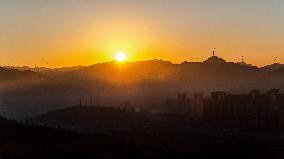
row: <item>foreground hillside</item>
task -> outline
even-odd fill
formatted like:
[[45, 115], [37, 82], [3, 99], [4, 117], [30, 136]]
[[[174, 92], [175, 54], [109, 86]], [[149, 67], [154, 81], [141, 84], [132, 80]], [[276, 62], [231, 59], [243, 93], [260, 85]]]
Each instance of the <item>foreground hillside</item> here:
[[86, 135], [80, 134], [73, 132], [69, 132], [58, 129], [53, 129], [44, 127], [23, 125], [17, 123], [13, 121], [11, 121], [1, 118], [0, 121], [0, 157], [4, 159], [32, 159], [41, 158], [45, 159], [56, 158], [106, 158], [110, 159], [113, 158], [139, 158], [139, 151], [134, 147], [127, 144], [122, 140], [114, 137], [110, 137], [105, 135]]
[[187, 120], [187, 117], [169, 116], [164, 116], [158, 115], [158, 118], [149, 118], [149, 114], [145, 113], [136, 113], [132, 111], [133, 115], [127, 115], [131, 112], [120, 110], [116, 108], [94, 108], [82, 106], [78, 107], [73, 107], [51, 112], [34, 119], [35, 120], [43, 125], [55, 126], [55, 124], [61, 124], [56, 126], [65, 129], [69, 129], [80, 132], [84, 132], [90, 134], [102, 133], [122, 139], [127, 143], [138, 149], [141, 158], [187, 158], [208, 158], [212, 157], [223, 158], [281, 158], [284, 154], [284, 142], [282, 138], [277, 136], [259, 135], [240, 133], [237, 131], [216, 129], [193, 124], [191, 120]]
[[64, 128], [76, 130], [80, 131], [91, 127], [96, 128], [124, 128], [135, 127], [141, 125], [148, 125], [152, 124], [158, 119], [149, 113], [145, 112], [136, 112], [133, 110], [129, 110], [117, 108], [88, 106], [76, 106], [74, 107], [70, 107], [54, 111], [52, 111], [42, 115], [36, 117], [33, 122], [54, 127], [58, 127], [59, 126]]

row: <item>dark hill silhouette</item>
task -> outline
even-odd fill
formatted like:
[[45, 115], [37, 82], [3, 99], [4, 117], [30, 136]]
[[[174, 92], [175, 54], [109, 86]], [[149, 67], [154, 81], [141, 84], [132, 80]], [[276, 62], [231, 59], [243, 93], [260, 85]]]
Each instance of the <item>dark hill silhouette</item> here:
[[16, 69], [9, 69], [2, 67], [0, 67], [0, 81], [7, 81], [23, 79], [30, 78], [43, 78], [45, 77], [41, 75], [32, 71], [28, 70], [21, 71]]
[[67, 105], [79, 101], [80, 95], [86, 93], [86, 90], [72, 84], [65, 82], [55, 80], [51, 78], [29, 70], [23, 71], [18, 70], [14, 69], [7, 69], [0, 66], [0, 114], [3, 116], [15, 118], [20, 118], [24, 117], [28, 115], [36, 114], [40, 114], [49, 110], [56, 109], [64, 103]]
[[[277, 158], [283, 155], [284, 144], [281, 138], [254, 135], [237, 133], [228, 129], [220, 130], [208, 129], [204, 127], [194, 127], [187, 121], [183, 119], [179, 120], [171, 117], [166, 117], [158, 121], [154, 119], [148, 118], [147, 114], [142, 115], [138, 113], [129, 114], [129, 112], [115, 108], [98, 108], [82, 106], [78, 106], [51, 112], [35, 118], [35, 121], [41, 121], [49, 126], [58, 126], [64, 129], [70, 127], [81, 132], [87, 132], [91, 134], [99, 132], [119, 138], [125, 141], [121, 148], [113, 150], [117, 146], [117, 142], [111, 143], [104, 137], [97, 139], [99, 143], [104, 145], [98, 150], [104, 150], [108, 144], [115, 144], [106, 151], [111, 154], [115, 154], [121, 151], [125, 153], [124, 149], [133, 146], [131, 149], [127, 149], [127, 152], [134, 155], [138, 148], [140, 157], [145, 159], [152, 158], [166, 158], [170, 157], [185, 158], [209, 158], [213, 156], [215, 158], [226, 158], [231, 157], [233, 153], [235, 158]], [[49, 136], [41, 136], [43, 141], [50, 140], [55, 143], [56, 149], [58, 144], [66, 146], [72, 150], [78, 150], [76, 144], [79, 144], [79, 147], [85, 148], [83, 152], [89, 151], [93, 152], [93, 146], [97, 149], [96, 144], [92, 145], [96, 142], [90, 135], [90, 141], [82, 140], [80, 136], [72, 136], [76, 139], [69, 138], [69, 134], [57, 140], [58, 134], [54, 132], [55, 134], [51, 140]], [[35, 133], [37, 141], [42, 133]], [[154, 125], [149, 126], [149, 120], [154, 121]], [[65, 143], [60, 143], [66, 139], [72, 140]], [[76, 143], [78, 137], [82, 143]], [[87, 148], [83, 146], [88, 144], [91, 148]], [[134, 158], [128, 156], [124, 158]], [[73, 151], [68, 152], [72, 154]], [[119, 158], [120, 156], [114, 157]]]
[[249, 67], [257, 68], [258, 67], [251, 65], [253, 64], [248, 64], [244, 61], [240, 61], [242, 62], [238, 62], [237, 64]]
[[[94, 97], [94, 104], [99, 105], [119, 106], [123, 105], [125, 101], [133, 101], [137, 106], [150, 107], [155, 107], [165, 100], [165, 98], [174, 97], [179, 92], [191, 93], [200, 92], [208, 95], [213, 91], [220, 90], [225, 91], [229, 91], [233, 93], [242, 92], [247, 92], [251, 89], [263, 89], [266, 85], [268, 90], [272, 88], [284, 89], [284, 85], [281, 81], [281, 72], [278, 76], [269, 74], [274, 71], [267, 71], [263, 68], [259, 68], [237, 63], [227, 62], [223, 59], [217, 56], [213, 56], [202, 62], [184, 62], [180, 64], [174, 64], [170, 62], [161, 60], [155, 60], [119, 63], [114, 61], [95, 64], [90, 66], [83, 66], [52, 69], [42, 71], [43, 75], [39, 75], [34, 72], [28, 71], [15, 71], [21, 74], [33, 74], [30, 78], [21, 78], [21, 84], [10, 83], [5, 83], [2, 88], [14, 88], [13, 91], [6, 91], [6, 95], [11, 97], [14, 96], [21, 97], [21, 94], [30, 94], [31, 99], [40, 99], [42, 94], [47, 94], [49, 97], [57, 99], [43, 102], [38, 100], [23, 102], [24, 103], [34, 103], [44, 105], [53, 105], [53, 108], [64, 105], [74, 105], [79, 103], [79, 98], [83, 97], [89, 101], [90, 96]], [[27, 86], [23, 84], [23, 79], [30, 79], [37, 80], [30, 80]], [[90, 94], [85, 94], [80, 88], [87, 90]], [[29, 84], [30, 81], [37, 81], [37, 84]], [[65, 96], [60, 96], [58, 92], [62, 92]], [[272, 81], [276, 81], [274, 85], [271, 85]], [[79, 89], [73, 87], [78, 85]], [[11, 79], [6, 79], [6, 81], [11, 81]], [[14, 102], [19, 100], [9, 100]], [[43, 85], [41, 83], [49, 83]]]
[[44, 75], [47, 74], [51, 74], [55, 73], [53, 74], [61, 73], [74, 70], [84, 67], [82, 66], [76, 66], [64, 67], [56, 68], [40, 67], [36, 67], [20, 66], [3, 66], [3, 68], [10, 69], [18, 70], [23, 71], [31, 71], [40, 73]]
[[266, 88], [266, 90], [274, 88], [279, 88], [283, 90], [284, 90], [283, 88], [284, 84], [284, 66], [268, 74], [263, 78], [262, 79], [257, 81], [257, 85], [256, 88], [262, 88], [262, 89]]
[[7, 127], [14, 126], [18, 124], [17, 122], [13, 120], [9, 120], [5, 118], [1, 117], [0, 118], [0, 127]]
[[[236, 63], [226, 61], [216, 56], [212, 56], [207, 60], [203, 62], [184, 62], [181, 64], [174, 64], [168, 61], [156, 60], [133, 62], [118, 63], [113, 61], [102, 63], [80, 68], [79, 69], [54, 75], [48, 74], [55, 79], [72, 83], [89, 90], [102, 101], [106, 101], [106, 104], [113, 105], [118, 104], [125, 100], [132, 100], [134, 96], [137, 102], [146, 105], [152, 105], [159, 104], [162, 99], [173, 96], [178, 92], [188, 92], [186, 93], [201, 92], [208, 93], [212, 91], [219, 90], [227, 91], [241, 86], [262, 76], [263, 72], [257, 68], [240, 65]], [[112, 96], [111, 101], [105, 98]]]
[[76, 70], [85, 67], [83, 66], [71, 66], [69, 67], [65, 67], [57, 68], [42, 70], [34, 70], [32, 71], [38, 72], [44, 75], [49, 75], [56, 76], [57, 74], [61, 74], [65, 72], [68, 72]]
[[73, 130], [82, 131], [86, 130], [88, 132], [93, 130], [89, 130], [91, 127], [94, 131], [98, 128], [104, 129], [103, 128], [111, 129], [109, 128], [134, 128], [140, 125], [148, 125], [154, 122], [155, 118], [151, 114], [144, 112], [137, 112], [130, 110], [123, 109], [117, 108], [104, 107], [86, 106], [74, 106], [76, 107], [71, 107], [49, 112], [34, 118], [34, 123], [56, 127], [60, 126], [64, 128]]
[[59, 129], [54, 129], [45, 127], [20, 124], [14, 121], [11, 121], [0, 117], [0, 157], [6, 159], [12, 159], [23, 158], [32, 159], [41, 158], [45, 159], [56, 158], [121, 158], [138, 158], [142, 157], [141, 150], [134, 145], [127, 143], [121, 139], [103, 134], [99, 134], [85, 135], [74, 132], [70, 132]]
[[253, 81], [251, 81], [238, 88], [234, 90], [232, 90], [240, 93], [244, 93], [244, 90], [248, 90], [257, 89], [263, 91], [267, 91], [271, 89], [279, 89], [283, 91], [284, 89], [284, 67], [280, 67], [280, 68], [273, 71], [268, 72], [263, 75], [259, 78]]
[[40, 72], [50, 70], [50, 68], [44, 67], [36, 67], [22, 66], [3, 66], [3, 68], [9, 69], [13, 69], [23, 71], [29, 71]]
[[223, 63], [227, 62], [223, 59], [216, 56], [213, 56], [209, 57], [206, 61], [205, 59], [204, 63]]
[[262, 70], [266, 72], [268, 72], [277, 71], [275, 70], [282, 68], [280, 67], [284, 67], [284, 65], [283, 64], [275, 63], [270, 65], [269, 65], [259, 68]]
[[[135, 84], [144, 83], [148, 81], [163, 83], [163, 82], [173, 84], [184, 84], [183, 82], [201, 82], [194, 79], [199, 79], [211, 81], [209, 84], [214, 88], [215, 82], [221, 82], [227, 78], [231, 76], [239, 76], [252, 77], [256, 76], [260, 72], [255, 68], [246, 67], [235, 63], [228, 62], [216, 56], [214, 56], [203, 62], [185, 62], [181, 64], [173, 64], [167, 61], [155, 60], [136, 62], [132, 62], [120, 64], [115, 62], [111, 62], [98, 64], [86, 67], [73, 71], [65, 73], [54, 78], [56, 78], [74, 83], [80, 83], [84, 86], [90, 89], [89, 84], [99, 82], [97, 83], [120, 84]], [[236, 78], [232, 78], [233, 86]], [[220, 79], [220, 81], [212, 80], [210, 79]], [[191, 84], [195, 86], [195, 83]], [[85, 82], [78, 82], [83, 81]]]
[[[72, 131], [66, 131], [60, 128], [55, 129], [41, 126], [25, 125], [16, 123], [11, 125], [0, 125], [0, 157], [6, 159], [16, 159], [20, 158], [31, 159], [69, 158], [67, 159], [80, 158], [114, 159], [145, 159], [168, 158], [230, 158], [234, 154], [233, 158], [282, 158], [284, 146], [283, 139], [274, 137], [262, 137], [247, 135], [235, 134], [231, 132], [210, 130], [210, 131], [194, 129], [186, 129], [173, 124], [164, 128], [160, 127], [156, 127], [133, 130], [122, 138], [111, 135], [105, 133], [101, 134], [82, 134]], [[3, 121], [10, 122], [4, 118]]]
[[283, 75], [284, 71], [284, 66], [282, 66], [280, 67], [273, 72], [272, 73], [272, 74], [277, 75]]

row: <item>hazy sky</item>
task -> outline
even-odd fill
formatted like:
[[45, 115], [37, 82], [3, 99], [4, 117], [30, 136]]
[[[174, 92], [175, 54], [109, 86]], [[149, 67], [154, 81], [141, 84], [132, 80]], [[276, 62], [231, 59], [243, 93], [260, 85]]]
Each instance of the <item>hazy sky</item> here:
[[54, 67], [76, 65], [81, 64], [85, 65], [103, 61], [112, 60], [116, 51], [121, 50], [126, 52], [130, 61], [150, 59], [163, 57], [174, 62], [189, 61], [193, 58], [203, 60], [210, 56], [212, 48], [216, 47], [217, 55], [229, 61], [236, 61], [244, 56], [246, 62], [260, 66], [273, 63], [276, 56], [279, 62], [284, 64], [284, 0], [14, 0], [0, 0], [0, 65], [33, 65]]

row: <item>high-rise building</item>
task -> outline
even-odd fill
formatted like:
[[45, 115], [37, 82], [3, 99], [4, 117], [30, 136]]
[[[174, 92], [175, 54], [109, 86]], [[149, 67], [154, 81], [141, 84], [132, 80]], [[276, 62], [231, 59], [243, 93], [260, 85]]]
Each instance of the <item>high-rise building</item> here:
[[170, 113], [168, 112], [174, 112], [175, 110], [175, 105], [176, 107], [175, 102], [175, 100], [173, 99], [167, 99], [166, 102], [166, 112]]
[[178, 98], [177, 103], [178, 101], [178, 107], [185, 107], [186, 103], [187, 96], [186, 93], [178, 93]]
[[203, 111], [205, 102], [205, 100], [202, 93], [195, 93], [193, 98], [194, 104], [194, 109], [195, 113], [199, 116], [202, 116], [203, 115]]
[[215, 91], [217, 92], [212, 92], [211, 95], [212, 99], [218, 101], [224, 100], [226, 95], [226, 93], [221, 91]]
[[262, 93], [258, 90], [252, 90], [247, 94], [237, 95], [227, 94], [223, 92], [213, 92], [210, 98], [206, 101], [204, 109], [204, 119], [212, 125], [219, 127], [232, 128], [240, 128], [258, 130], [270, 132], [283, 131], [284, 133], [284, 95], [279, 93], [281, 92], [276, 89], [272, 89], [266, 93]]
[[167, 99], [166, 102], [166, 108], [168, 113], [181, 114], [186, 114], [191, 112], [191, 108], [190, 105], [191, 107], [190, 101], [187, 97], [187, 94], [185, 93], [178, 93], [177, 98], [178, 99]]

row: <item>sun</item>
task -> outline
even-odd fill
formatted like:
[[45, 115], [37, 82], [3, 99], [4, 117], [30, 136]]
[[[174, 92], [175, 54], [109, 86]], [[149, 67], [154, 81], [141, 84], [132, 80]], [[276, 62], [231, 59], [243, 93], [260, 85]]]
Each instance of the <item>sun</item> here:
[[115, 55], [115, 59], [120, 62], [121, 62], [125, 61], [127, 57], [125, 53], [126, 52], [120, 51], [118, 51]]

